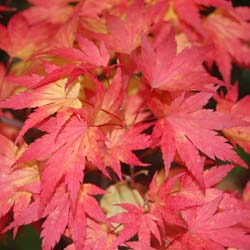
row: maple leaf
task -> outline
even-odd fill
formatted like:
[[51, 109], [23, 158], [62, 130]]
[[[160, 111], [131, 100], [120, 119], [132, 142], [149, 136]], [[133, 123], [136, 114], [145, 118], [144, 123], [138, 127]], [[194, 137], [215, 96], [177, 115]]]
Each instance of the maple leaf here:
[[124, 109], [123, 118], [126, 125], [128, 127], [133, 126], [131, 125], [136, 124], [144, 121], [150, 116], [150, 112], [147, 112], [145, 109], [145, 103], [142, 97], [138, 94], [134, 94], [132, 95], [126, 96], [125, 100], [124, 101]]
[[[211, 245], [215, 249], [222, 249], [222, 247], [232, 247], [245, 249], [249, 249], [250, 244], [250, 237], [246, 233], [243, 228], [237, 227], [237, 226], [245, 217], [242, 211], [234, 209], [230, 209], [218, 212], [217, 211], [220, 202], [223, 197], [219, 196], [217, 198], [207, 203], [200, 207], [196, 208], [187, 209], [186, 211], [182, 211], [182, 215], [184, 219], [187, 223], [188, 231], [179, 239], [182, 245], [189, 249], [211, 249]], [[174, 246], [172, 245], [172, 246], [174, 250]]]
[[[48, 134], [37, 140], [29, 146], [19, 160], [19, 163], [33, 159], [46, 160], [46, 167], [41, 175], [42, 182], [41, 207], [43, 207], [54, 191], [58, 182], [64, 178], [68, 188], [72, 205], [74, 206], [80, 185], [83, 179], [86, 160], [102, 171], [107, 177], [108, 174], [102, 160], [103, 152], [105, 147], [104, 142], [106, 138], [102, 131], [97, 125], [102, 122], [107, 122], [111, 119], [113, 119], [112, 112], [116, 112], [122, 100], [122, 96], [119, 92], [122, 86], [119, 71], [114, 78], [108, 90], [104, 90], [100, 82], [96, 82], [97, 94], [94, 98], [94, 103], [92, 107], [91, 103], [80, 110], [73, 110], [66, 111], [61, 108], [62, 103], [55, 103], [60, 110], [57, 114], [56, 119], [52, 128], [50, 123], [49, 127], [43, 128]], [[78, 99], [73, 97], [73, 99], [69, 98], [69, 102], [73, 101], [79, 103]], [[58, 164], [62, 165], [58, 171]], [[66, 97], [63, 102], [68, 101]], [[44, 105], [45, 108], [49, 105]], [[76, 92], [78, 97], [78, 90]], [[108, 111], [104, 112], [106, 108]], [[43, 88], [48, 89], [44, 86]]]
[[104, 154], [104, 162], [106, 166], [110, 166], [119, 177], [122, 180], [120, 162], [122, 162], [131, 165], [141, 166], [145, 166], [149, 165], [141, 162], [131, 150], [139, 150], [144, 149], [150, 146], [151, 142], [150, 141], [150, 136], [140, 133], [144, 130], [149, 126], [141, 125], [143, 126], [137, 126], [131, 127], [127, 129], [114, 129], [111, 133], [107, 135], [107, 140], [106, 138], [105, 144], [107, 148], [106, 152]]
[[81, 185], [78, 195], [76, 209], [71, 209], [69, 193], [64, 182], [62, 182], [57, 188], [51, 199], [46, 205], [44, 212], [41, 214], [39, 213], [40, 203], [40, 199], [38, 198], [26, 208], [24, 208], [11, 224], [6, 229], [8, 230], [14, 227], [17, 227], [21, 225], [28, 224], [42, 218], [46, 217], [45, 221], [42, 226], [41, 236], [43, 237], [42, 245], [42, 249], [51, 250], [60, 239], [62, 234], [63, 234], [68, 226], [70, 234], [74, 243], [76, 250], [83, 249], [86, 235], [87, 219], [91, 219], [96, 221], [108, 224], [107, 220], [96, 199], [91, 196], [93, 195], [104, 194], [103, 190], [92, 184], [85, 184]]
[[126, 93], [126, 85], [123, 80], [121, 70], [118, 68], [116, 73], [112, 80], [111, 85], [110, 83], [108, 89], [102, 88], [98, 82], [95, 82], [95, 86], [97, 94], [99, 95], [96, 95], [93, 101], [94, 101], [94, 115], [95, 113], [94, 124], [97, 126], [99, 126], [110, 122], [111, 123], [113, 119], [115, 121], [113, 122], [119, 126], [123, 126], [122, 121], [118, 113], [121, 107], [124, 97]]
[[[178, 211], [186, 207], [199, 204], [202, 201], [198, 200], [194, 204], [189, 197], [185, 198], [185, 194], [182, 196], [181, 194], [176, 196], [171, 194], [169, 187], [175, 183], [171, 181], [166, 185], [161, 185], [158, 188], [155, 182], [156, 182], [155, 175], [150, 184], [150, 187], [146, 195], [147, 198], [150, 205], [150, 213], [159, 219], [158, 223], [161, 229], [163, 235], [166, 235], [167, 231], [166, 232], [167, 225], [174, 225], [178, 228], [185, 228], [185, 224], [178, 214]], [[165, 186], [167, 190], [164, 190]], [[196, 198], [201, 199], [197, 196]]]
[[18, 228], [23, 225], [27, 225], [37, 221], [43, 217], [38, 213], [40, 201], [39, 196], [40, 195], [35, 194], [35, 195], [33, 194], [34, 201], [20, 211], [16, 217], [15, 215], [14, 221], [13, 221], [6, 227], [5, 228], [3, 232], [6, 232], [14, 228], [14, 229], [16, 232]]
[[[80, 68], [73, 64], [67, 64], [59, 67], [53, 64], [48, 63], [44, 63], [44, 67], [47, 74], [43, 77], [36, 75], [28, 75], [19, 76], [14, 78], [17, 82], [23, 86], [24, 86], [29, 89], [35, 89], [51, 83], [55, 82], [59, 80], [65, 80], [63, 79], [67, 77], [69, 78], [65, 86], [66, 89], [73, 81], [78, 76], [83, 73], [84, 73], [83, 69], [80, 70]], [[75, 71], [78, 71], [78, 74], [75, 74]]]
[[66, 22], [73, 10], [72, 6], [67, 5], [72, 1], [68, 0], [59, 0], [51, 2], [50, 1], [36, 0], [29, 0], [29, 1], [32, 5], [31, 7], [23, 11], [23, 15], [26, 17], [30, 24], [33, 24], [46, 21], [55, 24], [62, 23]]
[[118, 16], [107, 15], [106, 18], [107, 26], [109, 34], [105, 37], [105, 41], [108, 47], [118, 52], [125, 53], [129, 53], [135, 49], [139, 45], [140, 41], [140, 36], [145, 28], [143, 24], [143, 1], [137, 0], [131, 6], [126, 9], [126, 17], [124, 21]]
[[162, 180], [160, 180], [165, 173], [161, 173], [155, 174], [150, 184], [150, 186], [146, 196], [150, 205], [150, 212], [159, 219], [159, 223], [160, 223], [163, 230], [163, 235], [171, 235], [171, 233], [168, 229], [169, 226], [175, 227], [177, 231], [181, 231], [186, 228], [186, 224], [180, 216], [179, 211], [182, 211], [188, 208], [200, 206], [204, 204], [209, 200], [211, 200], [218, 196], [220, 192], [214, 189], [210, 189], [206, 188], [205, 193], [206, 193], [206, 197], [200, 188], [189, 173], [185, 173], [182, 169], [182, 172], [173, 176], [173, 177]]
[[91, 85], [90, 89], [85, 88], [85, 93], [86, 97], [83, 101], [83, 109], [77, 111], [81, 117], [82, 116], [87, 121], [89, 125], [95, 127], [115, 126], [122, 127], [124, 123], [120, 117], [120, 110], [125, 93], [126, 87], [123, 81], [120, 69], [116, 69], [118, 70], [113, 78], [111, 83], [108, 82], [107, 88], [102, 82], [100, 82], [94, 77], [90, 74], [87, 74], [91, 80]]
[[83, 7], [81, 10], [81, 16], [84, 16], [86, 20], [88, 18], [93, 18], [93, 20], [97, 20], [100, 19], [101, 15], [102, 14], [106, 11], [110, 11], [113, 12], [116, 7], [120, 5], [125, 4], [126, 1], [124, 0], [118, 1], [118, 2], [114, 0], [104, 0], [98, 3], [97, 4], [95, 0], [85, 0], [84, 3]]
[[[93, 127], [89, 127], [86, 121], [76, 115], [71, 116], [64, 113], [59, 113], [57, 117], [59, 121], [58, 126], [54, 125], [54, 128], [45, 135], [29, 145], [27, 149], [17, 162], [24, 162], [33, 159], [42, 160], [46, 160], [46, 166], [41, 175], [41, 187], [42, 191], [41, 196], [41, 210], [50, 198], [61, 179], [65, 179], [70, 195], [71, 204], [73, 208], [75, 207], [78, 191], [79, 193], [80, 184], [83, 181], [86, 159], [103, 172], [107, 176], [109, 176], [102, 162], [101, 155], [104, 136], [98, 128]], [[61, 167], [58, 169], [58, 164]]]
[[[92, 0], [57, 0], [53, 1], [29, 0], [33, 6], [10, 19], [8, 27], [0, 26], [0, 47], [12, 57], [6, 68], [0, 65], [0, 98], [6, 98], [16, 90], [16, 84], [20, 84], [22, 92], [0, 102], [0, 107], [10, 109], [34, 109], [17, 137], [20, 148], [0, 134], [0, 225], [0, 229], [7, 225], [3, 232], [14, 228], [14, 235], [19, 226], [42, 220], [42, 250], [52, 250], [64, 235], [72, 240], [67, 250], [106, 250], [122, 248], [141, 249], [206, 250], [214, 249], [221, 250], [231, 247], [249, 249], [250, 241], [249, 231], [250, 225], [248, 191], [246, 187], [243, 198], [236, 194], [225, 193], [213, 187], [219, 183], [234, 166], [230, 164], [211, 167], [211, 163], [218, 159], [239, 164], [243, 163], [220, 132], [224, 133], [233, 144], [243, 142], [237, 136], [244, 130], [243, 141], [246, 148], [249, 122], [249, 97], [238, 101], [238, 96], [230, 90], [228, 85], [209, 75], [201, 64], [210, 54], [209, 62], [216, 61], [225, 81], [229, 81], [231, 62], [235, 61], [245, 66], [249, 65], [249, 8], [234, 10], [230, 1], [218, 0], [184, 0], [169, 1], [139, 0], [129, 1], [105, 0], [100, 2]], [[99, 170], [113, 181], [108, 173], [108, 166], [122, 179], [121, 164], [145, 166], [136, 155], [134, 151], [152, 147], [145, 154], [154, 152], [154, 146], [160, 146], [165, 166], [165, 173], [155, 175], [148, 189], [141, 181], [137, 191], [119, 181], [106, 190], [116, 190], [100, 202], [93, 196], [105, 194], [103, 190], [92, 184], [86, 184], [85, 175], [90, 169]], [[34, 127], [46, 133], [26, 147], [21, 147], [21, 138], [28, 129]], [[121, 213], [114, 212], [113, 217], [107, 220], [99, 204], [106, 200], [105, 212], [109, 213], [115, 200], [120, 204]], [[190, 41], [177, 46], [172, 26], [177, 30], [176, 36], [187, 36]], [[218, 111], [204, 109], [210, 98], [215, 96]], [[227, 96], [216, 96], [216, 84], [228, 88]], [[204, 6], [219, 7], [209, 15], [203, 14]], [[169, 172], [172, 161], [184, 166]], [[209, 45], [204, 47], [190, 46], [196, 42]], [[15, 56], [22, 60], [19, 64], [12, 60]], [[174, 25], [165, 24], [169, 17]], [[174, 171], [182, 173], [174, 176]], [[164, 16], [169, 5], [168, 13]]]
[[[80, 8], [76, 7], [68, 20], [59, 27], [54, 34], [53, 39], [50, 40], [48, 48], [49, 46], [50, 50], [52, 48], [63, 48], [61, 47], [69, 48], [67, 47], [72, 48], [74, 44], [76, 33], [78, 28], [79, 20], [79, 9]], [[83, 2], [84, 1], [80, 1], [80, 7]]]
[[81, 36], [78, 36], [77, 39], [78, 45], [79, 43], [80, 50], [75, 48], [60, 48], [49, 51], [49, 54], [63, 58], [81, 63], [86, 63], [91, 65], [102, 66], [106, 67], [109, 60], [109, 55], [106, 48], [104, 43], [102, 41], [99, 48], [90, 40]]
[[[93, 235], [88, 231], [90, 222], [88, 225], [88, 228], [86, 229], [87, 222], [87, 218], [91, 218], [99, 222], [105, 223], [109, 224], [103, 212], [95, 198], [94, 199], [91, 195], [103, 194], [104, 192], [103, 190], [92, 184], [82, 184], [81, 187], [78, 198], [76, 210], [70, 214], [69, 219], [69, 227], [72, 238], [76, 248], [78, 250], [85, 248], [88, 249], [87, 244], [88, 246], [88, 238], [90, 239]], [[92, 225], [97, 224], [93, 221]], [[95, 244], [99, 244], [96, 242], [95, 240]], [[103, 245], [103, 240], [102, 243]]]
[[48, 216], [42, 226], [41, 238], [42, 237], [43, 238], [42, 245], [42, 249], [45, 250], [51, 250], [54, 245], [59, 241], [61, 236], [64, 232], [68, 222], [68, 216], [70, 207], [69, 196], [69, 195], [65, 187], [66, 186], [62, 184], [62, 185], [58, 187], [55, 193], [50, 202], [47, 206], [44, 212], [44, 216], [48, 215]]
[[1, 107], [19, 109], [27, 108], [38, 107], [29, 117], [26, 121], [23, 127], [20, 132], [17, 140], [23, 136], [27, 130], [31, 128], [51, 115], [64, 108], [72, 107], [77, 108], [81, 108], [81, 103], [78, 98], [79, 91], [80, 87], [80, 83], [77, 83], [66, 90], [65, 89], [66, 79], [63, 79], [45, 86], [39, 87], [33, 90], [29, 90], [22, 92], [7, 99], [1, 102]]
[[209, 170], [205, 170], [204, 175], [204, 180], [206, 188], [211, 187], [219, 183], [223, 178], [227, 176], [227, 175], [235, 166], [228, 164], [230, 165], [212, 166], [214, 167], [207, 169]]
[[[86, 220], [87, 224], [86, 233], [86, 237], [84, 240], [84, 246], [78, 249], [91, 250], [110, 250], [111, 243], [116, 239], [116, 235], [114, 233], [110, 232], [109, 228], [104, 224], [98, 223], [93, 220], [89, 218]], [[65, 248], [65, 250], [75, 250], [77, 249], [76, 244], [73, 243]], [[118, 250], [118, 248], [115, 248], [115, 250]]]
[[27, 60], [35, 51], [37, 52], [45, 46], [46, 42], [51, 34], [53, 34], [54, 30], [50, 25], [42, 23], [30, 27], [25, 17], [20, 13], [13, 16], [10, 20], [7, 28], [1, 24], [0, 27], [0, 48], [7, 52], [11, 57], [15, 57], [19, 58], [23, 60]]
[[[116, 237], [117, 236], [104, 225], [99, 223], [99, 224], [94, 221], [90, 219], [88, 219], [87, 222], [87, 227], [86, 240], [84, 246], [84, 250], [97, 250], [101, 249], [105, 250], [109, 250], [112, 244], [115, 241]], [[116, 250], [119, 248], [113, 248]]]
[[43, 249], [49, 250], [58, 242], [66, 227], [68, 225], [70, 232], [72, 238], [74, 243], [77, 250], [83, 249], [86, 233], [86, 221], [87, 217], [92, 218], [100, 222], [107, 222], [104, 214], [99, 206], [97, 201], [90, 195], [102, 194], [103, 190], [94, 185], [90, 184], [83, 184], [80, 189], [78, 196], [76, 209], [73, 212], [70, 207], [69, 196], [64, 184], [58, 187], [55, 193], [50, 202], [47, 206], [44, 212], [44, 216], [48, 215], [45, 222], [43, 224], [43, 230], [41, 234], [43, 238]]
[[[1, 164], [0, 183], [1, 192], [0, 213], [0, 217], [6, 215], [10, 210], [13, 207], [14, 218], [17, 218], [22, 211], [27, 208], [32, 199], [32, 195], [40, 192], [40, 185], [38, 167], [33, 161], [28, 164], [22, 165], [17, 166], [17, 168], [13, 170], [11, 168], [18, 157], [18, 156], [23, 149], [19, 149], [14, 143], [2, 135], [0, 135], [0, 160]], [[16, 233], [16, 229], [14, 233]]]
[[[235, 15], [228, 11], [217, 10], [203, 20], [203, 25], [207, 35], [206, 39], [209, 43], [213, 42], [215, 47], [214, 48], [212, 59], [216, 62], [219, 69], [224, 79], [228, 83], [230, 83], [231, 69], [231, 63], [235, 60], [238, 64], [245, 65], [250, 65], [250, 50], [248, 44], [247, 44], [250, 38], [248, 31], [250, 27], [248, 23], [241, 19], [239, 15], [235, 19]], [[230, 30], [230, 32], [226, 31]]]
[[101, 34], [93, 34], [100, 40], [104, 40], [108, 48], [113, 51], [126, 54], [129, 54], [140, 45], [141, 41], [141, 35], [149, 30], [149, 27], [159, 15], [161, 15], [166, 7], [166, 2], [163, 1], [158, 3], [154, 6], [148, 9], [144, 8], [144, 2], [141, 0], [136, 0], [129, 6], [124, 7], [122, 11], [116, 15], [105, 14], [105, 17], [108, 33], [107, 35]]
[[128, 240], [138, 233], [139, 242], [150, 246], [151, 234], [153, 234], [160, 243], [161, 239], [159, 228], [159, 219], [155, 216], [149, 213], [144, 213], [143, 207], [139, 206], [135, 206], [131, 204], [127, 203], [119, 204], [119, 206], [128, 211], [128, 212], [121, 213], [111, 217], [110, 221], [119, 223], [124, 224], [124, 227], [117, 238], [112, 244], [111, 249], [119, 245]]
[[[166, 110], [162, 114], [163, 118], [159, 117], [159, 113], [156, 113], [160, 119], [156, 123], [153, 132], [153, 138], [159, 138], [165, 166], [166, 175], [168, 175], [170, 165], [174, 158], [176, 150], [186, 165], [188, 169], [200, 184], [200, 185], [204, 187], [203, 174], [203, 164], [198, 151], [199, 150], [212, 159], [218, 158], [222, 160], [228, 160], [245, 165], [244, 163], [233, 150], [230, 144], [227, 143], [225, 138], [217, 135], [217, 133], [213, 130], [220, 130], [226, 128], [237, 126], [241, 122], [237, 119], [234, 119], [222, 113], [206, 109], [201, 109], [213, 95], [209, 93], [199, 93], [185, 98], [184, 95], [177, 97], [174, 100], [170, 105], [166, 105], [166, 108], [162, 107], [162, 110]], [[156, 106], [151, 106], [154, 110]]]
[[238, 198], [236, 194], [232, 193], [225, 193], [223, 194], [223, 198], [219, 206], [220, 210], [227, 210], [234, 209], [238, 211], [239, 210], [242, 216], [242, 220], [240, 223], [240, 225], [246, 229], [246, 228], [249, 229], [250, 225], [250, 220], [249, 213], [250, 205], [247, 195], [248, 197], [248, 193], [249, 185], [247, 184], [243, 192], [241, 199]]
[[169, 6], [173, 8], [177, 15], [180, 23], [180, 27], [190, 36], [190, 32], [193, 32], [191, 28], [189, 27], [191, 27], [196, 31], [194, 32], [199, 32], [199, 35], [203, 36], [205, 32], [204, 33], [204, 29], [202, 26], [202, 15], [199, 13], [204, 9], [206, 10], [205, 6], [206, 7], [218, 7], [223, 9], [230, 10], [232, 9], [232, 5], [230, 2], [222, 0], [190, 0], [186, 1], [182, 0], [175, 0], [177, 1], [173, 1], [170, 3], [174, 6]]
[[134, 55], [134, 59], [139, 69], [147, 80], [151, 87], [169, 91], [184, 90], [197, 90], [214, 91], [214, 83], [219, 81], [215, 78], [210, 76], [201, 66], [205, 56], [211, 48], [209, 47], [198, 47], [194, 46], [190, 48], [186, 48], [177, 54], [176, 47], [175, 35], [172, 29], [172, 31], [163, 36], [162, 40], [154, 45], [150, 44], [146, 37], [142, 40], [140, 58]]
[[[228, 86], [228, 91], [226, 95], [221, 94], [215, 97], [217, 102], [217, 104], [216, 108], [219, 112], [223, 112], [248, 122], [250, 121], [250, 118], [248, 110], [249, 110], [250, 99], [249, 95], [244, 97], [238, 101], [238, 84], [236, 84], [232, 86]], [[250, 142], [249, 138], [250, 132], [250, 126], [246, 125], [247, 126], [240, 126], [233, 128], [224, 129], [223, 132], [226, 137], [234, 144], [237, 144], [241, 146], [246, 152], [250, 152]]]
[[187, 178], [183, 178], [184, 174], [185, 173], [181, 173], [169, 179], [167, 179], [161, 184], [157, 183], [157, 175], [154, 175], [147, 193], [148, 199], [154, 203], [152, 205], [154, 210], [158, 205], [163, 207], [164, 214], [167, 215], [167, 210], [177, 211], [185, 209], [189, 207], [196, 206], [203, 204], [204, 200], [204, 196], [199, 188]]

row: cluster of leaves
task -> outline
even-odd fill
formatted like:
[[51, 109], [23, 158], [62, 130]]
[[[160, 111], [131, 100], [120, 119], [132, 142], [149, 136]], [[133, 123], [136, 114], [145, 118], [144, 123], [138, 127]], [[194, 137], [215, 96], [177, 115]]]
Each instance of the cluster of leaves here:
[[[0, 144], [0, 229], [3, 233], [11, 229], [16, 233], [20, 226], [37, 222], [43, 223], [41, 227], [37, 226], [42, 238], [42, 250], [51, 250], [63, 237], [67, 243], [64, 249], [73, 250], [157, 249], [162, 250], [220, 250], [225, 249], [250, 250], [250, 185], [246, 186], [243, 194], [221, 190], [216, 186], [235, 166], [248, 167], [235, 151], [237, 144], [250, 153], [250, 130], [249, 95], [238, 100], [238, 85], [230, 83], [232, 62], [246, 68], [250, 66], [250, 7], [234, 7], [230, 1], [215, 0], [144, 0], [127, 1], [123, 0], [60, 0], [54, 1], [30, 0], [30, 7], [14, 15], [6, 26], [0, 25], [0, 48], [9, 55], [8, 64], [0, 66], [0, 105], [1, 109]], [[210, 74], [216, 64], [221, 75], [220, 79]], [[41, 132], [32, 141], [27, 139], [34, 129]], [[149, 160], [159, 156], [160, 151], [162, 158], [158, 166]], [[24, 123], [17, 119], [17, 110], [21, 110], [24, 118]], [[11, 10], [1, 5], [0, 11]]]

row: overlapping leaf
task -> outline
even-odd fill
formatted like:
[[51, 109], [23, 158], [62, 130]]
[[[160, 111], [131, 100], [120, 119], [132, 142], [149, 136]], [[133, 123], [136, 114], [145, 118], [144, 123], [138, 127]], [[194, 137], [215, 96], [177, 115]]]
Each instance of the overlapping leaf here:
[[150, 146], [151, 142], [149, 136], [141, 133], [148, 126], [136, 126], [126, 129], [114, 129], [111, 134], [107, 136], [107, 139], [105, 143], [107, 147], [107, 149], [104, 155], [104, 161], [106, 166], [110, 166], [116, 173], [120, 179], [122, 178], [121, 173], [120, 166], [120, 162], [122, 162], [130, 165], [141, 166], [147, 166], [147, 164], [143, 164], [136, 156], [136, 155], [132, 153], [132, 150], [136, 150], [145, 149]]
[[21, 14], [16, 14], [10, 21], [7, 28], [1, 24], [0, 27], [1, 34], [0, 36], [1, 40], [0, 44], [0, 48], [7, 52], [11, 57], [17, 57], [23, 60], [27, 60], [35, 51], [37, 52], [42, 49], [43, 49], [51, 34], [54, 30], [54, 28], [48, 24], [41, 23], [30, 27], [25, 17]]
[[1, 192], [0, 213], [0, 218], [7, 214], [13, 206], [14, 218], [17, 218], [22, 211], [27, 208], [32, 199], [33, 194], [40, 193], [40, 185], [39, 174], [37, 165], [33, 162], [24, 165], [20, 165], [15, 170], [11, 169], [11, 168], [18, 157], [20, 153], [20, 149], [12, 142], [8, 139], [2, 135], [0, 135], [0, 160], [1, 164], [0, 183]]
[[220, 201], [222, 197], [217, 197], [217, 198], [198, 208], [193, 208], [182, 212], [183, 217], [187, 223], [188, 227], [188, 232], [183, 235], [180, 240], [181, 244], [188, 249], [192, 249], [193, 246], [196, 249], [212, 249], [224, 249], [224, 247], [232, 247], [245, 249], [249, 249], [250, 243], [249, 245], [250, 238], [243, 229], [237, 227], [237, 224], [244, 220], [244, 214], [239, 210], [229, 209], [224, 211], [218, 212], [217, 211]]
[[164, 35], [161, 41], [155, 44], [155, 46], [150, 44], [145, 36], [142, 42], [141, 57], [134, 57], [139, 69], [147, 80], [152, 88], [154, 88], [171, 91], [182, 90], [197, 90], [214, 91], [214, 84], [220, 82], [215, 78], [212, 77], [200, 66], [205, 56], [212, 47], [206, 47], [202, 48], [196, 47], [186, 48], [177, 55], [175, 36], [173, 30], [168, 34]]
[[171, 164], [174, 159], [176, 150], [187, 167], [192, 174], [202, 186], [204, 185], [202, 176], [203, 170], [203, 165], [198, 150], [199, 150], [212, 159], [218, 158], [225, 161], [229, 160], [238, 163], [244, 164], [226, 141], [224, 137], [219, 136], [215, 130], [220, 130], [224, 128], [237, 126], [240, 122], [238, 119], [235, 120], [229, 116], [218, 112], [214, 112], [211, 110], [202, 109], [212, 95], [208, 93], [199, 93], [186, 98], [182, 95], [176, 98], [169, 106], [167, 105], [163, 112], [163, 117], [157, 121], [153, 132], [153, 136], [160, 139], [159, 145], [160, 143], [167, 175]]
[[[245, 22], [238, 14], [237, 18], [229, 12], [217, 10], [206, 18], [203, 23], [209, 42], [213, 41], [215, 46], [213, 58], [216, 62], [220, 71], [223, 76], [224, 80], [228, 83], [230, 83], [231, 77], [232, 62], [236, 60], [239, 64], [246, 65], [250, 65], [250, 50], [248, 44], [247, 44], [250, 38], [248, 33], [249, 27], [249, 23]], [[225, 31], [230, 30], [230, 33]], [[236, 48], [242, 48], [240, 50]]]
[[33, 127], [46, 118], [60, 110], [71, 107], [76, 108], [81, 108], [81, 103], [78, 98], [80, 86], [80, 83], [77, 83], [73, 86], [66, 90], [65, 85], [67, 81], [64, 79], [51, 84], [40, 87], [33, 90], [29, 90], [22, 92], [7, 99], [1, 102], [1, 106], [7, 108], [11, 108], [18, 109], [38, 107], [28, 118], [19, 134], [20, 139], [28, 129]]
[[137, 207], [131, 204], [126, 204], [124, 203], [119, 205], [128, 211], [114, 216], [110, 218], [111, 221], [120, 223], [124, 224], [124, 228], [119, 234], [119, 235], [110, 248], [112, 249], [117, 246], [128, 240], [138, 233], [139, 242], [143, 243], [150, 246], [151, 234], [155, 236], [158, 241], [160, 241], [160, 234], [159, 227], [158, 223], [159, 219], [153, 215], [149, 213], [144, 213], [143, 207]]
[[49, 52], [52, 55], [58, 56], [63, 58], [85, 64], [87, 63], [91, 65], [102, 66], [106, 67], [109, 60], [109, 55], [105, 45], [102, 41], [99, 48], [91, 41], [79, 35], [77, 39], [80, 49], [70, 48], [61, 48], [55, 49]]
[[[249, 96], [246, 96], [238, 101], [238, 84], [237, 84], [233, 86], [228, 86], [228, 90], [227, 95], [223, 96], [223, 95], [218, 96], [216, 99], [218, 103], [216, 109], [221, 112], [227, 113], [238, 118], [243, 120], [249, 122], [250, 120], [249, 112], [250, 100]], [[239, 126], [234, 128], [224, 129], [223, 132], [228, 139], [234, 144], [236, 143], [237, 144], [241, 146], [246, 152], [250, 152], [250, 141], [249, 137], [250, 133], [250, 125], [249, 127], [248, 124], [244, 126]]]

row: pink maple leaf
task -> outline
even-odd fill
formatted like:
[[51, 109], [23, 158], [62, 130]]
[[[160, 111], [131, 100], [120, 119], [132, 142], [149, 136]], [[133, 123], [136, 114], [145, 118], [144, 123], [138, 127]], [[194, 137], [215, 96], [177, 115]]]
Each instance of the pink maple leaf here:
[[176, 150], [186, 165], [188, 169], [201, 185], [204, 186], [203, 175], [203, 163], [201, 160], [198, 150], [199, 150], [212, 159], [218, 158], [222, 160], [228, 160], [245, 165], [244, 163], [234, 151], [230, 144], [228, 144], [225, 138], [218, 135], [214, 130], [220, 130], [226, 128], [237, 126], [242, 122], [237, 119], [234, 119], [222, 113], [206, 109], [201, 109], [213, 95], [203, 92], [185, 98], [183, 93], [181, 96], [175, 98], [173, 102], [165, 108], [163, 108], [162, 118], [155, 108], [160, 106], [156, 105], [151, 105], [153, 111], [156, 110], [155, 114], [160, 118], [156, 123], [153, 132], [153, 138], [159, 138], [165, 166], [166, 174], [168, 174], [171, 162], [174, 160]]
[[211, 47], [199, 47], [195, 46], [190, 48], [186, 48], [177, 54], [175, 35], [173, 31], [163, 36], [163, 38], [154, 45], [150, 44], [146, 37], [142, 40], [141, 49], [141, 55], [138, 57], [134, 55], [135, 62], [150, 86], [154, 88], [171, 91], [182, 90], [197, 90], [214, 91], [214, 84], [220, 82], [219, 80], [209, 75], [203, 68], [201, 64]]

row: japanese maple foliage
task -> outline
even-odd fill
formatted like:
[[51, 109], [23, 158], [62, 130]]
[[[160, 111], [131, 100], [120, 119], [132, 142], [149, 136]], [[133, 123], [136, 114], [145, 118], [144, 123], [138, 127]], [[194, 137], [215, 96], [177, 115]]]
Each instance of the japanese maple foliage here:
[[[236, 167], [248, 169], [248, 165], [235, 151], [239, 146], [249, 154], [250, 148], [250, 97], [238, 98], [238, 83], [231, 84], [232, 63], [242, 67], [250, 67], [250, 7], [234, 7], [231, 1], [197, 0], [161, 0], [157, 1], [143, 0], [102, 0], [63, 0], [51, 1], [29, 0], [30, 7], [11, 16], [7, 26], [0, 24], [0, 47], [9, 57], [8, 63], [0, 65], [0, 227], [2, 235], [12, 229], [15, 236], [19, 228], [25, 225], [39, 222], [38, 230], [42, 239], [42, 250], [52, 250], [60, 242], [64, 250], [113, 250], [117, 249], [180, 250], [221, 250], [225, 249], [250, 250], [250, 218], [249, 183], [242, 194], [237, 187], [233, 192], [223, 189], [223, 184], [230, 171]], [[0, 11], [11, 10], [6, 6], [1, 6]], [[219, 74], [212, 71], [216, 64]]]

